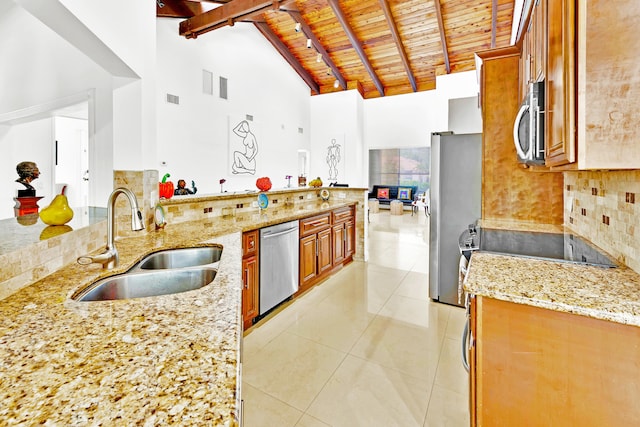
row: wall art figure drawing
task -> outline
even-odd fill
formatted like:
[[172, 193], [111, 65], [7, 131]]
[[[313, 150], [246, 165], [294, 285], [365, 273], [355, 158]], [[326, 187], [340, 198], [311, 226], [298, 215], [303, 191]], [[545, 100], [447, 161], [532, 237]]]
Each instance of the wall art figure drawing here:
[[242, 119], [233, 129], [233, 133], [242, 139], [242, 144], [244, 148], [244, 151], [233, 151], [232, 174], [248, 174], [255, 175], [256, 169], [256, 158], [258, 151], [258, 146], [256, 137], [252, 132], [248, 121]]
[[338, 166], [340, 163], [341, 158], [340, 149], [341, 145], [337, 143], [335, 138], [331, 140], [331, 144], [328, 148], [327, 156], [326, 160], [329, 167], [329, 181], [337, 181], [338, 173]]

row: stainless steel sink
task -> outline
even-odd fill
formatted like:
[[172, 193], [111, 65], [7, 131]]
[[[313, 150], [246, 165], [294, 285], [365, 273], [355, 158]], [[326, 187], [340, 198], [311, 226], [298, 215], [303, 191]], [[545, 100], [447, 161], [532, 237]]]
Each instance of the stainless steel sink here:
[[149, 272], [129, 273], [104, 278], [75, 293], [71, 298], [77, 301], [101, 301], [147, 297], [179, 293], [201, 288], [211, 283], [215, 278], [217, 271], [213, 268], [193, 268], [189, 269], [163, 270]]
[[150, 254], [133, 267], [130, 271], [141, 270], [152, 270], [181, 268], [214, 264], [219, 262], [222, 252], [222, 246], [208, 246], [206, 247], [184, 248], [165, 250]]

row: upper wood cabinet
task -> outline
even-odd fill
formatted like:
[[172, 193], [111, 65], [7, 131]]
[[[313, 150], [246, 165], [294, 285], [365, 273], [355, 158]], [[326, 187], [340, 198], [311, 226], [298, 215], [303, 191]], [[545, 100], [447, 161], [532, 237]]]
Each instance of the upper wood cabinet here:
[[640, 169], [640, 153], [637, 140], [637, 131], [640, 121], [640, 62], [637, 58], [640, 41], [636, 34], [635, 29], [640, 21], [640, 3], [634, 0], [621, 0], [613, 8], [610, 2], [603, 0], [547, 0], [548, 40], [546, 86], [546, 165], [566, 169], [592, 170], [597, 169]]
[[547, 31], [548, 43], [546, 80], [545, 137], [545, 162], [547, 166], [557, 166], [575, 162], [576, 158], [575, 99], [575, 31], [575, 4], [573, 0], [547, 0]]

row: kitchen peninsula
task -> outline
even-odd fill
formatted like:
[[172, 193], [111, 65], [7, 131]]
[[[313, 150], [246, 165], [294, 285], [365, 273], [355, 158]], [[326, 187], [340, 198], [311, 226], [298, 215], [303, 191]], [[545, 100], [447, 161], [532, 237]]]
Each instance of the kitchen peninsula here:
[[[165, 202], [169, 222], [165, 229], [155, 231], [148, 226], [145, 233], [117, 240], [121, 265], [110, 271], [102, 270], [99, 265], [83, 266], [71, 263], [0, 301], [3, 316], [0, 320], [0, 394], [3, 404], [0, 410], [0, 420], [6, 424], [49, 423], [61, 425], [111, 424], [170, 425], [235, 425], [240, 409], [240, 376], [242, 327], [241, 316], [241, 232], [289, 220], [299, 219], [347, 206], [355, 206], [358, 241], [363, 241], [363, 209], [366, 189], [332, 190], [334, 197], [327, 201], [320, 200], [312, 188], [268, 192], [269, 198], [290, 197], [290, 203], [274, 203], [266, 210], [244, 205], [230, 194], [183, 198], [187, 204], [216, 203], [235, 208], [222, 214], [222, 207], [198, 211], [201, 218], [181, 221], [171, 219], [172, 207], [184, 213], [185, 208], [178, 198]], [[77, 290], [105, 276], [124, 272], [148, 253], [167, 248], [199, 246], [213, 243], [223, 245], [217, 277], [211, 284], [195, 291], [149, 298], [85, 303], [69, 299]], [[256, 194], [246, 195], [247, 201], [255, 199]], [[363, 243], [357, 243], [357, 250], [361, 252]]]

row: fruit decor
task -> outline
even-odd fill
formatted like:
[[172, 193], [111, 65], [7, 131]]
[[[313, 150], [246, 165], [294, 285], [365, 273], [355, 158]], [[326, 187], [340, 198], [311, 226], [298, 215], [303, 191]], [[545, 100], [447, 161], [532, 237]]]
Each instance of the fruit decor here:
[[166, 181], [169, 176], [170, 178], [170, 176], [169, 172], [163, 176], [162, 180], [159, 184], [159, 197], [161, 198], [170, 199], [174, 194], [174, 186], [173, 182], [169, 181]]
[[317, 177], [317, 178], [310, 181], [309, 184], [310, 187], [320, 187], [323, 185], [322, 181], [320, 177]]
[[257, 179], [256, 184], [257, 188], [261, 191], [267, 191], [272, 188], [272, 184], [270, 178], [266, 177], [262, 177]]
[[66, 185], [62, 187], [61, 194], [56, 195], [49, 206], [48, 206], [38, 213], [40, 218], [45, 224], [52, 225], [64, 225], [72, 219], [74, 214], [72, 209], [69, 206], [67, 198], [65, 194]]

